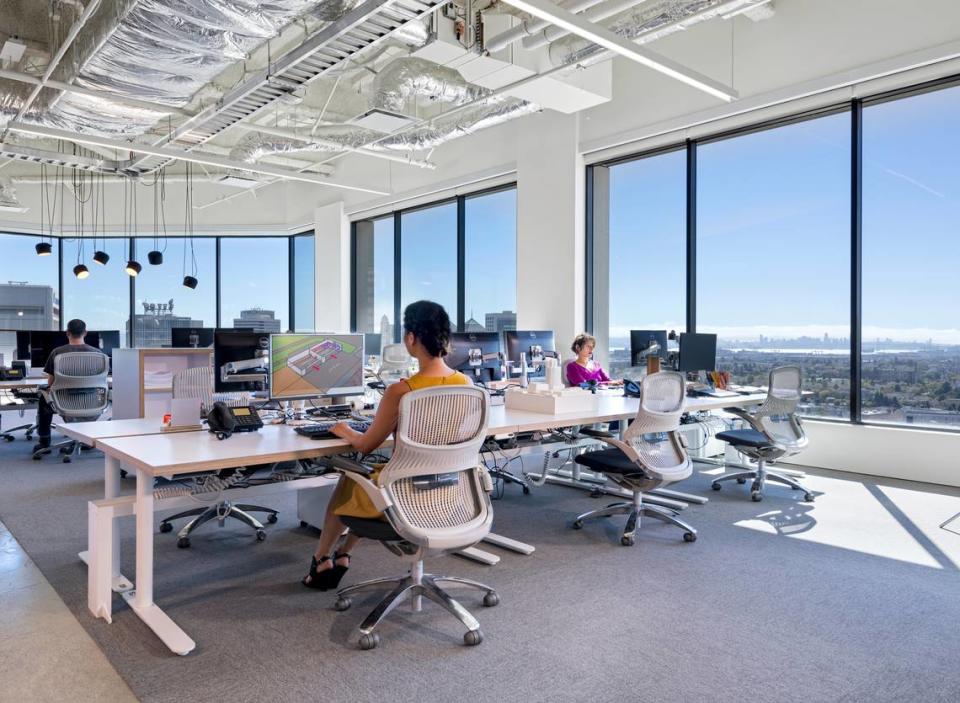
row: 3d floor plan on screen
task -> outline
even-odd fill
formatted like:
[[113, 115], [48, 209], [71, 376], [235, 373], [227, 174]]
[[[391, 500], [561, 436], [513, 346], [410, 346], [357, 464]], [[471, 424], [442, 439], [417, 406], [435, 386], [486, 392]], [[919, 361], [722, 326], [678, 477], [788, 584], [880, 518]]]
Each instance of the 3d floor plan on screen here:
[[340, 336], [306, 335], [283, 335], [275, 338], [272, 359], [272, 392], [274, 396], [314, 395], [326, 393], [334, 389], [361, 385], [357, 370], [361, 368], [362, 347]]

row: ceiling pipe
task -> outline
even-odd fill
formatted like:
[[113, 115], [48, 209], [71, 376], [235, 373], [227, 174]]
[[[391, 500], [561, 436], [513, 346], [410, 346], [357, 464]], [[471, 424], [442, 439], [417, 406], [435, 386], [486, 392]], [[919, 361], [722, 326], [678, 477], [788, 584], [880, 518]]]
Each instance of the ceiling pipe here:
[[[599, 22], [631, 9], [647, 1], [648, 0], [611, 0], [582, 12], [582, 16], [591, 22]], [[522, 39], [522, 45], [524, 49], [536, 49], [569, 34], [569, 32], [554, 25], [549, 25], [542, 31]]]
[[[538, 18], [522, 20], [520, 24], [493, 37], [484, 40], [484, 48], [486, 52], [491, 53], [499, 51], [521, 39], [539, 32], [549, 26], [549, 22]], [[574, 13], [583, 11], [600, 3], [604, 0], [567, 0], [558, 4], [562, 8]]]
[[39, 83], [36, 84], [22, 105], [13, 121], [7, 125], [1, 138], [5, 138], [11, 124], [20, 122], [41, 91], [45, 87], [66, 53], [81, 30], [100, 5], [100, 0], [91, 0], [78, 19], [71, 28], [67, 36], [48, 65]]

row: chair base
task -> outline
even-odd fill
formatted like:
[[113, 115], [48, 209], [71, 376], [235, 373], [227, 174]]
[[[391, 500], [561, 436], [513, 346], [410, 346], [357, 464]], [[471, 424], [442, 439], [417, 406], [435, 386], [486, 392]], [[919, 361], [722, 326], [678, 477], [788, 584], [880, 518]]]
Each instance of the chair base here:
[[93, 449], [75, 440], [66, 440], [38, 449], [32, 453], [32, 459], [40, 461], [44, 456], [58, 450], [61, 455], [61, 461], [64, 463], [71, 463], [72, 459], [80, 456], [81, 451]]
[[193, 509], [176, 514], [161, 521], [160, 532], [171, 532], [173, 528], [171, 522], [182, 518], [191, 517], [195, 518], [184, 525], [177, 534], [179, 548], [186, 548], [190, 546], [190, 535], [202, 525], [212, 520], [216, 520], [222, 528], [228, 518], [232, 518], [240, 521], [249, 526], [256, 531], [257, 542], [267, 539], [264, 525], [252, 516], [250, 512], [260, 512], [267, 513], [267, 521], [274, 524], [277, 520], [277, 511], [266, 507], [243, 504], [234, 505], [231, 501], [225, 500], [207, 507]]
[[578, 516], [571, 525], [575, 529], [581, 529], [585, 520], [616, 515], [628, 515], [627, 519], [620, 541], [623, 546], [632, 546], [635, 542], [635, 535], [641, 524], [641, 516], [650, 517], [675, 526], [684, 530], [683, 538], [685, 542], [694, 542], [697, 538], [697, 531], [687, 523], [677, 517], [679, 513], [674, 510], [654, 505], [643, 504], [642, 493], [635, 491], [633, 501], [612, 503], [603, 508], [589, 511]]
[[379, 643], [380, 639], [376, 629], [391, 611], [409, 597], [413, 612], [421, 611], [423, 595], [436, 602], [461, 622], [468, 629], [463, 638], [466, 645], [471, 646], [479, 644], [483, 638], [479, 623], [469, 611], [437, 584], [444, 582], [457, 584], [485, 592], [483, 602], [485, 607], [493, 607], [499, 603], [499, 595], [487, 585], [472, 580], [457, 577], [428, 574], [423, 572], [423, 561], [415, 563], [406, 576], [373, 579], [338, 590], [338, 598], [334, 606], [337, 611], [347, 610], [352, 604], [350, 594], [378, 585], [393, 585], [389, 593], [362, 622], [358, 629], [360, 635], [359, 642], [361, 649], [374, 649]]
[[740, 470], [726, 473], [712, 481], [712, 490], [719, 491], [723, 482], [734, 480], [742, 484], [748, 480], [752, 480], [751, 489], [751, 498], [755, 503], [763, 500], [763, 492], [767, 481], [776, 482], [790, 487], [794, 490], [800, 490], [804, 492], [804, 501], [810, 502], [814, 501], [814, 494], [804, 487], [800, 482], [793, 478], [781, 473], [767, 470], [765, 460], [759, 460], [756, 470]]
[[15, 441], [14, 432], [25, 431], [25, 439], [29, 441], [33, 439], [33, 434], [37, 428], [37, 424], [25, 424], [0, 431], [0, 438], [1, 438], [9, 442]]

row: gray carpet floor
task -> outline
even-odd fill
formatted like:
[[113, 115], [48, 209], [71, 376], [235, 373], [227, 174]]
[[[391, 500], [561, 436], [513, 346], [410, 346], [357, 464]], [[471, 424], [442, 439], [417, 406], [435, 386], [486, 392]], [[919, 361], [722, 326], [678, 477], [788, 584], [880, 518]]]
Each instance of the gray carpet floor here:
[[[398, 609], [388, 618], [378, 650], [359, 652], [353, 630], [382, 594], [360, 596], [345, 614], [332, 610], [333, 594], [306, 590], [298, 582], [307, 569], [315, 536], [298, 525], [294, 497], [274, 501], [281, 518], [259, 545], [240, 525], [198, 532], [189, 551], [176, 549], [174, 535], [156, 535], [156, 600], [199, 644], [187, 658], [171, 655], [117, 597], [112, 626], [92, 618], [86, 608], [86, 571], [75, 555], [85, 547], [86, 500], [102, 495], [101, 455], [95, 453], [71, 464], [29, 461], [27, 443], [0, 444], [0, 517], [136, 694], [142, 701], [456, 701], [642, 701], [960, 701], [960, 535], [938, 525], [960, 510], [960, 490], [822, 472], [809, 478], [809, 486], [822, 494], [811, 507], [786, 489], [771, 488], [764, 503], [751, 503], [744, 488], [728, 484], [720, 494], [709, 491], [709, 471], [699, 471], [679, 488], [709, 495], [710, 502], [683, 513], [701, 532], [696, 544], [684, 544], [677, 529], [648, 521], [633, 549], [618, 545], [619, 518], [590, 523], [579, 533], [568, 528], [572, 516], [599, 503], [578, 490], [546, 486], [525, 497], [512, 485], [495, 504], [495, 531], [534, 543], [538, 551], [528, 558], [503, 551], [500, 565], [490, 568], [453, 557], [435, 561], [427, 569], [486, 581], [501, 593], [501, 605], [483, 609], [476, 594], [465, 592], [462, 601], [477, 614], [487, 639], [478, 648], [463, 647], [461, 625], [429, 602], [420, 614]], [[400, 572], [402, 564], [378, 544], [361, 545], [344, 583]], [[123, 520], [124, 573], [133, 576], [133, 520]]]

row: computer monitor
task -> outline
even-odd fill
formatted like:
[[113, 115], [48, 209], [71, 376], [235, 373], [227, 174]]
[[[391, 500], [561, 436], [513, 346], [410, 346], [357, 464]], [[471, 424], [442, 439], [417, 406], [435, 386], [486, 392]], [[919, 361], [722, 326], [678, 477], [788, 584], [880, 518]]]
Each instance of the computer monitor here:
[[444, 360], [449, 367], [462, 372], [475, 382], [480, 383], [502, 380], [502, 366], [500, 334], [495, 332], [468, 332], [451, 334], [449, 351]]
[[366, 355], [374, 355], [378, 357], [382, 355], [382, 337], [380, 333], [364, 333], [364, 347]]
[[668, 355], [666, 330], [630, 330], [631, 356], [631, 366], [641, 366], [645, 364], [647, 356], [658, 356], [665, 360]]
[[197, 328], [176, 327], [171, 329], [171, 346], [175, 348], [200, 348], [209, 347], [214, 344], [214, 328], [207, 328], [205, 327]]
[[525, 354], [528, 367], [534, 367], [533, 374], [537, 376], [544, 375], [544, 368], [543, 360], [547, 355], [558, 359], [554, 333], [550, 331], [517, 330], [504, 332], [508, 368], [519, 373], [520, 353]]
[[261, 391], [265, 388], [268, 377], [270, 334], [263, 332], [228, 330], [217, 330], [214, 334], [214, 388], [216, 392]]
[[[62, 331], [40, 330], [30, 330], [29, 335], [30, 360], [32, 368], [42, 368], [46, 363], [52, 351], [57, 347], [65, 345], [69, 342], [66, 332]], [[100, 332], [88, 330], [84, 338], [86, 344], [97, 349], [101, 348]]]
[[716, 367], [716, 357], [717, 335], [704, 333], [682, 333], [679, 338], [679, 351], [678, 370], [682, 372], [713, 371]]
[[16, 333], [16, 359], [25, 361], [30, 359], [30, 331], [26, 330], [18, 330]]
[[285, 400], [337, 396], [360, 395], [365, 391], [363, 380], [364, 346], [364, 334], [315, 333], [311, 334], [274, 334], [270, 336], [270, 399]]

